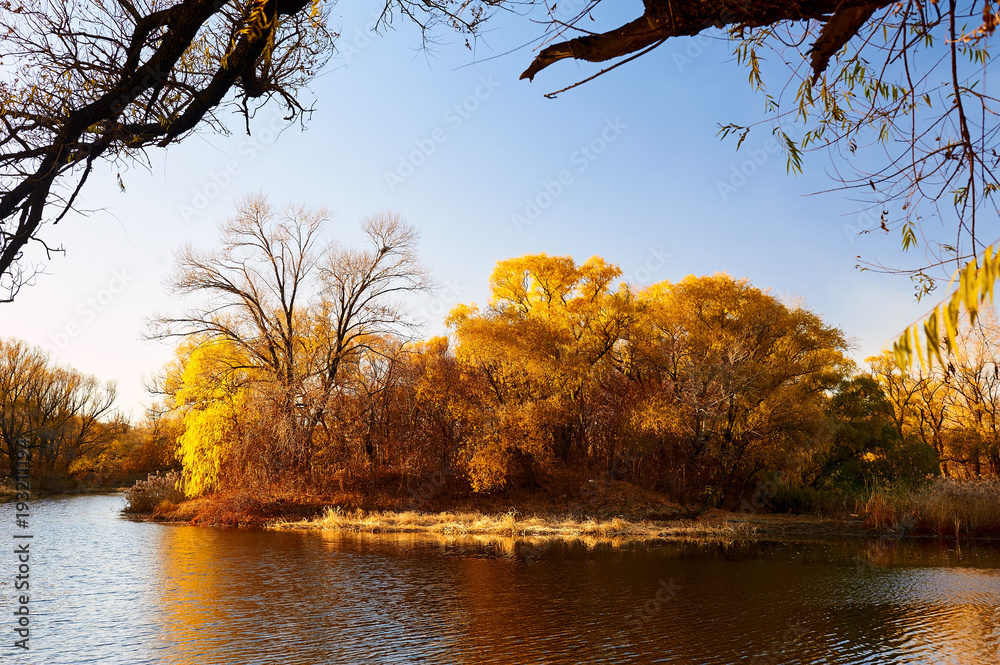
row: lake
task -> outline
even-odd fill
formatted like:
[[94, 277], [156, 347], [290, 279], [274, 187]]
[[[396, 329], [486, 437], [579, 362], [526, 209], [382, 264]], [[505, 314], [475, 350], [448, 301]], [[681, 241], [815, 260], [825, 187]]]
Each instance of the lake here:
[[[1000, 657], [1000, 547], [980, 543], [865, 541], [823, 543], [675, 544], [588, 547], [581, 543], [529, 543], [468, 538], [446, 540], [427, 536], [277, 532], [152, 524], [123, 520], [118, 513], [124, 502], [118, 494], [32, 500], [29, 528], [16, 528], [13, 503], [1, 505], [4, 544], [1, 562], [3, 662], [45, 665], [96, 663], [106, 664], [535, 663], [998, 663]], [[30, 651], [15, 648], [17, 561], [14, 534], [30, 534]]]

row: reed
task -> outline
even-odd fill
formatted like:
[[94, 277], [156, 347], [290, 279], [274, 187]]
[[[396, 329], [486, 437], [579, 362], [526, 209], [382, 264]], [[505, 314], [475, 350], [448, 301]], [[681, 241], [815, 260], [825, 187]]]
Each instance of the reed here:
[[996, 536], [1000, 535], [1000, 482], [988, 480], [958, 480], [947, 478], [937, 478], [923, 488], [908, 490], [891, 486], [873, 489], [861, 510], [865, 518], [865, 525], [874, 529], [958, 538]]
[[320, 518], [297, 521], [280, 520], [268, 526], [274, 529], [292, 529], [381, 533], [433, 533], [443, 535], [489, 536], [523, 538], [585, 539], [595, 541], [641, 540], [703, 538], [723, 540], [750, 539], [757, 533], [755, 526], [725, 522], [703, 523], [688, 521], [668, 523], [645, 521], [630, 521], [620, 517], [605, 520], [531, 516], [525, 516], [513, 509], [492, 515], [473, 512], [442, 512], [438, 513], [350, 510], [338, 506], [328, 508]]

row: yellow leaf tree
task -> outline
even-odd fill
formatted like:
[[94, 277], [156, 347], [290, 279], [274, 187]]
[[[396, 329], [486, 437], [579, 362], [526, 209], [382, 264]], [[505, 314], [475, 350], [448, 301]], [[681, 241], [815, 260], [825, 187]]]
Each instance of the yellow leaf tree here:
[[766, 292], [724, 274], [702, 277], [689, 277], [677, 283], [660, 282], [636, 294], [639, 316], [633, 329], [623, 370], [638, 389], [632, 420], [635, 430], [659, 449], [669, 475], [663, 486], [689, 504], [720, 505], [729, 497], [741, 495], [758, 472], [770, 469], [794, 470], [797, 455], [807, 454], [822, 443], [826, 394], [852, 365], [843, 353], [848, 347], [841, 331], [823, 323], [819, 317], [803, 307], [788, 306]]
[[628, 287], [613, 288], [621, 269], [596, 256], [578, 266], [571, 257], [553, 257], [543, 253], [499, 261], [490, 279], [491, 297], [485, 310], [462, 304], [452, 310], [448, 321], [456, 333], [458, 361], [476, 370], [482, 379], [480, 423], [466, 443], [468, 470], [475, 490], [501, 488], [508, 480], [511, 462], [520, 469], [528, 486], [537, 484], [537, 465], [552, 460], [586, 459], [592, 444], [593, 414], [590, 409], [601, 373], [613, 370], [609, 359], [631, 318], [631, 295]]
[[174, 405], [183, 415], [183, 430], [177, 440], [178, 446], [177, 456], [183, 467], [184, 492], [191, 497], [217, 488], [224, 479], [224, 474], [231, 450], [248, 413], [246, 407], [248, 378], [244, 360], [235, 346], [228, 342], [202, 338], [188, 340], [178, 348], [178, 358], [168, 371], [165, 383], [174, 400]]

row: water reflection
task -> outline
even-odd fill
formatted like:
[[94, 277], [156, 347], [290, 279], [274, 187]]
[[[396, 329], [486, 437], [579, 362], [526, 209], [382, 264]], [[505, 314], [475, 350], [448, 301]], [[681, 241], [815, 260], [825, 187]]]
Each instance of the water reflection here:
[[[117, 497], [88, 497], [39, 505], [38, 624], [31, 657], [1, 649], [4, 658], [23, 663], [309, 664], [330, 663], [963, 663], [997, 663], [1000, 652], [1000, 551], [994, 546], [890, 541], [821, 543], [707, 545], [664, 543], [652, 546], [527, 542], [493, 538], [441, 538], [410, 534], [334, 534], [232, 530], [131, 523], [116, 518]], [[5, 597], [10, 598], [9, 581], [0, 579]]]

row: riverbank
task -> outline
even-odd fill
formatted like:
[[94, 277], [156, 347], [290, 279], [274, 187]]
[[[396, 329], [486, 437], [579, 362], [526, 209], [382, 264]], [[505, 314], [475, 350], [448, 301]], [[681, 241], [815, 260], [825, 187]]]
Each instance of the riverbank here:
[[504, 493], [473, 495], [443, 491], [436, 493], [392, 493], [383, 488], [379, 491], [347, 490], [328, 494], [275, 489], [255, 493], [219, 492], [178, 502], [160, 502], [151, 497], [144, 502], [156, 506], [153, 516], [158, 519], [227, 526], [264, 526], [274, 522], [323, 518], [329, 508], [339, 508], [342, 514], [361, 512], [365, 514], [470, 514], [496, 516], [511, 513], [539, 516], [548, 521], [566, 520], [609, 522], [616, 518], [632, 522], [676, 520], [691, 516], [688, 511], [662, 494], [645, 490], [625, 481], [602, 483], [568, 483], [564, 486], [553, 485], [544, 490], [513, 489]]
[[427, 533], [441, 535], [495, 536], [517, 538], [581, 539], [591, 541], [642, 541], [665, 540], [755, 541], [762, 540], [832, 539], [847, 537], [870, 537], [880, 535], [865, 528], [860, 519], [849, 521], [807, 516], [779, 515], [764, 515], [711, 511], [695, 518], [632, 521], [618, 517], [607, 520], [590, 518], [581, 520], [555, 515], [525, 515], [515, 509], [499, 514], [486, 514], [475, 512], [447, 512], [443, 513], [346, 511], [334, 506], [319, 517], [295, 521], [280, 519], [268, 524], [267, 528], [277, 530], [309, 530], [333, 532], [403, 533]]
[[146, 497], [147, 512], [139, 519], [205, 525], [346, 532], [455, 534], [532, 538], [568, 538], [648, 540], [679, 539], [754, 540], [826, 540], [844, 538], [912, 537], [953, 540], [997, 540], [1000, 536], [1000, 503], [994, 483], [968, 483], [940, 480], [920, 490], [875, 489], [869, 495], [848, 502], [838, 511], [799, 514], [710, 510], [696, 515], [662, 495], [618, 480], [567, 492], [515, 490], [491, 495], [440, 495], [427, 498], [357, 491], [322, 494], [282, 491], [247, 493], [217, 493], [182, 501], [170, 482], [162, 483], [173, 495], [169, 501], [159, 494]]
[[664, 540], [745, 541], [828, 540], [846, 538], [873, 538], [885, 535], [902, 536], [891, 529], [870, 529], [860, 517], [841, 519], [807, 515], [745, 513], [711, 510], [693, 518], [681, 507], [659, 497], [654, 505], [639, 502], [616, 514], [611, 510], [619, 505], [622, 493], [630, 493], [631, 488], [615, 488], [619, 491], [591, 505], [587, 515], [574, 515], [554, 507], [543, 496], [483, 497], [478, 502], [464, 501], [443, 510], [429, 511], [408, 510], [397, 507], [383, 508], [360, 507], [361, 498], [353, 495], [262, 496], [212, 495], [190, 499], [177, 504], [162, 503], [152, 515], [140, 519], [187, 524], [333, 532], [396, 533], [421, 533], [452, 536], [483, 536], [522, 539], [551, 539], [624, 542]]
[[297, 499], [221, 498], [211, 496], [188, 500], [176, 505], [162, 505], [151, 515], [137, 517], [151, 521], [202, 525], [327, 532], [380, 533], [421, 533], [446, 536], [483, 536], [522, 539], [578, 539], [590, 542], [627, 542], [687, 540], [730, 542], [735, 541], [827, 541], [845, 539], [913, 538], [935, 540], [999, 540], [992, 534], [960, 535], [916, 529], [910, 524], [874, 524], [863, 516], [834, 517], [711, 510], [697, 516], [654, 519], [619, 517], [573, 517], [563, 513], [535, 512], [512, 507], [504, 511], [491, 512], [466, 508], [436, 512], [401, 510], [369, 510], [353, 507], [319, 496]]

